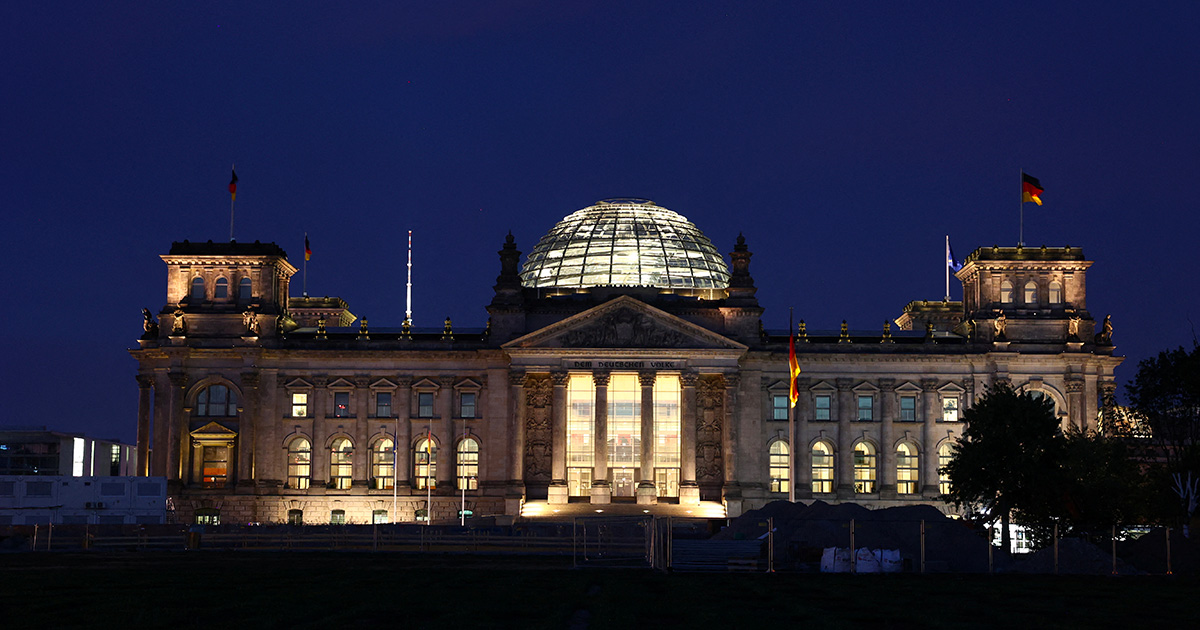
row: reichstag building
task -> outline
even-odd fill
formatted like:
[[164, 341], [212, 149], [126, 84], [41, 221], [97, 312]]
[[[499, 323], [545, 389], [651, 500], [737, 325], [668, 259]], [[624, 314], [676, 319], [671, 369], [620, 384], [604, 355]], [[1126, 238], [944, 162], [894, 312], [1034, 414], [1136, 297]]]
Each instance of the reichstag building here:
[[357, 319], [344, 299], [293, 297], [289, 285], [296, 268], [277, 244], [176, 242], [162, 258], [168, 270], [165, 304], [157, 314], [145, 311], [145, 333], [131, 353], [138, 364], [139, 397], [137, 443], [140, 473], [165, 477], [178, 521], [292, 523], [456, 522], [463, 503], [476, 516], [551, 518], [601, 513], [731, 517], [777, 499], [856, 502], [872, 507], [939, 502], [947, 481], [938, 475], [962, 429], [959, 414], [991, 385], [1001, 381], [1052, 400], [1063, 425], [1094, 426], [1101, 401], [1114, 390], [1111, 326], [1098, 324], [1086, 306], [1085, 276], [1091, 264], [1078, 247], [983, 247], [970, 254], [956, 276], [963, 286], [964, 301], [912, 302], [875, 334], [792, 330], [801, 372], [793, 435], [789, 435], [788, 331], [764, 330], [747, 245], [739, 235], [726, 259], [705, 235], [682, 215], [644, 200], [614, 198], [574, 212], [551, 228], [524, 260], [511, 234], [502, 244], [486, 329], [414, 329], [403, 319], [383, 329]]

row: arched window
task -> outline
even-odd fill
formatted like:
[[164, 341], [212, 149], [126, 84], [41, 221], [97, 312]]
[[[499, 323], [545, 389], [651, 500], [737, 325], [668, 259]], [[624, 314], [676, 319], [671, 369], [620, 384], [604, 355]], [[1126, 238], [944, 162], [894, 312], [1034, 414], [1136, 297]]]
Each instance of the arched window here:
[[330, 486], [335, 489], [349, 489], [351, 485], [353, 446], [348, 438], [338, 438], [332, 443], [330, 465]]
[[853, 457], [854, 489], [856, 493], [875, 493], [876, 469], [876, 457], [874, 448], [867, 442], [861, 441], [855, 444]]
[[429, 437], [421, 437], [415, 445], [413, 455], [414, 473], [413, 478], [417, 489], [423, 489], [435, 487], [436, 463], [436, 446]]
[[214, 289], [214, 299], [218, 300], [227, 299], [228, 297], [228, 287], [229, 283], [226, 278], [222, 277], [216, 281]]
[[948, 466], [953, 458], [953, 443], [949, 441], [945, 441], [938, 449], [938, 460], [939, 470], [938, 474], [939, 480], [939, 492], [944, 495], [949, 494], [951, 487], [949, 475], [943, 472], [944, 467]]
[[311, 445], [308, 439], [301, 437], [297, 437], [288, 444], [287, 477], [287, 487], [294, 489], [306, 489], [310, 487], [311, 469]]
[[191, 286], [191, 292], [190, 296], [192, 301], [204, 301], [206, 297], [204, 278], [198, 276], [193, 279]]
[[196, 399], [196, 415], [203, 417], [237, 417], [237, 400], [236, 393], [224, 385], [211, 385], [200, 392]]
[[478, 484], [479, 445], [476, 440], [468, 437], [463, 439], [459, 442], [456, 455], [457, 459], [457, 490], [477, 490]]
[[1037, 283], [1031, 280], [1025, 284], [1024, 291], [1024, 302], [1026, 305], [1035, 306], [1038, 304], [1037, 289]]
[[906, 443], [900, 443], [897, 448], [896, 455], [897, 477], [897, 494], [917, 494], [918, 483], [919, 458], [915, 447]]
[[373, 480], [372, 488], [380, 490], [392, 489], [394, 481], [394, 465], [395, 461], [394, 444], [392, 438], [381, 438], [374, 443], [371, 448], [372, 460], [371, 476]]
[[1062, 284], [1056, 280], [1049, 283], [1048, 290], [1048, 300], [1050, 304], [1055, 305], [1062, 304], [1063, 300], [1062, 289]]
[[241, 301], [249, 301], [252, 297], [252, 285], [250, 277], [244, 277], [239, 281], [238, 292], [238, 299]]
[[1041, 390], [1033, 390], [1026, 393], [1032, 400], [1040, 402], [1049, 400], [1051, 411], [1057, 415], [1057, 405], [1053, 397], [1046, 392]]
[[769, 447], [769, 466], [770, 492], [786, 493], [790, 492], [790, 478], [789, 469], [790, 453], [787, 442], [781, 438], [772, 442]]
[[1014, 300], [1014, 294], [1012, 282], [1006, 280], [1001, 283], [1000, 294], [1000, 301], [1004, 304], [1011, 304]]
[[832, 448], [827, 442], [821, 441], [813, 445], [811, 454], [812, 470], [812, 493], [833, 493], [834, 468], [834, 457]]

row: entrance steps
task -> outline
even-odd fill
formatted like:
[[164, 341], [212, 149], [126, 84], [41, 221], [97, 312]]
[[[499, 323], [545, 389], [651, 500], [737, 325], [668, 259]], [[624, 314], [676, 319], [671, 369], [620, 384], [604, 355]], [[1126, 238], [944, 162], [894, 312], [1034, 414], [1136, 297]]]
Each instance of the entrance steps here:
[[641, 505], [634, 503], [617, 502], [605, 504], [579, 503], [551, 504], [545, 501], [527, 501], [521, 507], [521, 518], [537, 520], [568, 520], [581, 517], [658, 516], [672, 516], [682, 518], [726, 518], [727, 514], [724, 504], [713, 501], [702, 501], [698, 504], [686, 505], [663, 503], [651, 505]]

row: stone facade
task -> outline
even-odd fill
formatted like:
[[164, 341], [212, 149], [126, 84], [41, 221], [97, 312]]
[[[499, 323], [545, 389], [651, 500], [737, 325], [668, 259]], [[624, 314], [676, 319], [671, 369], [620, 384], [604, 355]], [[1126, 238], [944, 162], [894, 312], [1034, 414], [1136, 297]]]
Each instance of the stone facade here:
[[367, 328], [339, 298], [291, 298], [287, 287], [295, 269], [275, 244], [174, 244], [168, 256], [167, 302], [132, 353], [138, 364], [140, 473], [165, 477], [180, 519], [188, 522], [199, 509], [218, 510], [224, 522], [284, 522], [298, 515], [306, 523], [418, 520], [429, 505], [434, 523], [453, 521], [464, 499], [474, 514], [509, 517], [599, 509], [733, 516], [776, 499], [854, 501], [873, 506], [939, 502], [939, 457], [962, 430], [959, 413], [1000, 380], [1052, 399], [1063, 424], [1094, 428], [1101, 394], [1113, 386], [1112, 332], [1096, 325], [1084, 302], [1087, 262], [1079, 248], [981, 248], [970, 255], [960, 272], [965, 302], [910, 302], [893, 330], [793, 331], [800, 368], [799, 400], [788, 421], [788, 331], [764, 331], [744, 239], [737, 239], [728, 287], [693, 292], [645, 287], [576, 287], [562, 291], [522, 286], [517, 247], [510, 235], [500, 251], [500, 270], [486, 328]]

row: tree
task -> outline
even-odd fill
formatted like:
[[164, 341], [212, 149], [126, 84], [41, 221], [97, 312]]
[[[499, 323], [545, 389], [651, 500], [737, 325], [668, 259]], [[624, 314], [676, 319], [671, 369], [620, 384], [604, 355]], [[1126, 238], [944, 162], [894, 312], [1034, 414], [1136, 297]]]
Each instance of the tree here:
[[999, 517], [1002, 524], [1002, 546], [1009, 550], [1009, 525], [1014, 510], [1022, 510], [1031, 514], [1044, 513], [1053, 501], [1050, 494], [1061, 471], [1059, 463], [1065, 442], [1059, 438], [1059, 423], [1054, 414], [1052, 401], [1016, 392], [1005, 382], [990, 388], [974, 406], [964, 411], [963, 417], [966, 427], [954, 447], [953, 460], [940, 471], [949, 477], [951, 488], [946, 500], [962, 508], [984, 513], [989, 524]]
[[1190, 352], [1182, 347], [1162, 352], [1156, 357], [1146, 359], [1139, 363], [1138, 371], [1132, 383], [1126, 387], [1131, 405], [1149, 424], [1155, 448], [1154, 456], [1164, 462], [1166, 475], [1173, 490], [1180, 500], [1185, 521], [1189, 520], [1196, 509], [1200, 487], [1200, 344], [1195, 344]]

